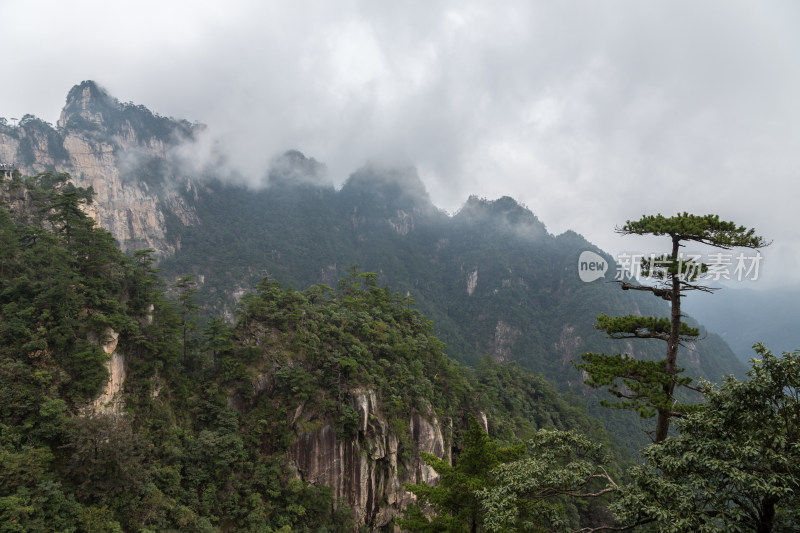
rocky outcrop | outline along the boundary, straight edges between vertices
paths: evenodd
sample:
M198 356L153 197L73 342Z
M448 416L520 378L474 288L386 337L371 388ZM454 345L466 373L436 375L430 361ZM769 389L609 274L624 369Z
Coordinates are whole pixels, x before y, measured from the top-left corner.
M410 214L403 210L397 209L395 217L389 219L388 222L395 232L403 236L407 236L409 232L414 230L415 226L415 221L413 215Z
M113 235L123 250L153 248L159 256L171 255L177 244L167 239L165 213L169 213L186 226L200 223L193 209L182 193L192 193L196 185L186 178L178 177L172 151L191 136L191 127L185 123L154 115L143 107L120 103L91 81L74 87L70 92L56 128L34 117L25 116L16 127L0 124L0 161L13 163L25 174L30 175L47 170L69 173L77 186L94 189L94 202L86 207L87 213L101 226Z
M4 163L13 164L17 162L19 155L19 141L13 134L15 130L7 126L0 128L0 162Z
M126 363L124 355L118 348L119 334L111 328L107 328L101 339L90 335L89 340L99 345L109 357L106 364L109 376L105 389L92 403L88 411L93 414L119 414L124 406L122 396L122 392L126 377Z
M324 420L319 424L308 424L309 420L302 415L294 417L295 428L310 427L314 429L298 429L296 440L288 452L288 457L295 465L300 476L307 482L333 488L335 497L353 507L358 523L375 528L389 524L415 497L404 488L404 483L435 483L438 479L438 473L419 459L419 452L428 452L451 462L451 429L449 423L442 424L431 408L425 413L410 413L407 421L410 443L401 444L399 436L391 429L388 421L380 409L374 389L355 389L349 394L359 417L359 426L356 434L348 438L338 439L333 421ZM413 449L402 449L410 445Z
M499 320L496 325L494 337L491 346L491 352L495 360L499 362L506 362L512 360L512 350L516 341L521 334L520 330L508 324L501 320Z
M467 292L470 297L473 294L477 285L478 275L478 269L476 268L470 272L467 277Z
M575 334L575 326L566 324L564 324L560 333L558 342L554 343L554 347L556 351L560 356L562 366L567 366L572 361L576 360L579 354L579 350L581 343L581 338Z

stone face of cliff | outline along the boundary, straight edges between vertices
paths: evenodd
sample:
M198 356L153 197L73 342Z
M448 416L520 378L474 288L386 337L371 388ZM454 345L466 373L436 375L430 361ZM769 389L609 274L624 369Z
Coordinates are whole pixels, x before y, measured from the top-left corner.
M193 209L185 200L184 195L198 185L180 176L172 154L173 148L192 137L193 127L187 123L157 116L141 106L120 103L90 80L76 86L70 91L56 128L34 117L25 116L16 127L0 124L0 162L13 162L25 174L33 174L46 170L68 172L77 186L94 188L95 201L86 209L99 225L111 232L123 250L153 248L159 256L172 255L178 243L170 242L167 236L165 214L173 215L180 224L191 225L200 223Z
M323 420L311 430L298 430L296 440L288 452L288 457L295 465L301 478L309 483L333 487L335 496L353 507L358 524L380 527L389 524L394 517L399 515L415 497L404 488L404 483L435 483L439 476L433 469L420 460L418 452L428 452L451 462L451 428L449 423L443 424L431 409L426 413L409 413L408 424L413 450L402 453L399 437L390 427L377 402L375 391L371 389L357 389L351 392L352 402L360 417L358 433L350 438L338 439L333 422ZM294 421L303 421L304 416L299 412Z
M89 340L99 345L108 358L106 365L109 374L109 378L103 391L84 412L84 414L120 414L124 406L122 395L126 377L126 359L122 351L118 349L119 334L108 327L101 338L90 335Z

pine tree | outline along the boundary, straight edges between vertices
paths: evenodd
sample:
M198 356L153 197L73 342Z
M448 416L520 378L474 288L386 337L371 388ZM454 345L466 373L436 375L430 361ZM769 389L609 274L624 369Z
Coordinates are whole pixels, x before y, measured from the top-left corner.
M645 291L670 303L671 313L669 318L645 317L631 315L620 317L599 316L596 327L614 339L642 338L663 340L668 345L664 359L657 361L637 360L626 354L582 353L584 362L575 366L589 374L585 384L595 388L609 386L609 392L623 401L609 406L637 410L642 417L657 416L654 441L661 442L667 437L671 417L681 414L683 407L678 405L675 395L676 387L690 387L691 378L681 376L682 370L677 365L678 349L682 341L693 340L699 336L699 330L682 321L681 298L689 291L699 290L711 293L715 289L697 283L709 265L684 258L680 251L686 242L695 242L722 249L741 247L756 249L770 244L750 229L720 220L718 215L699 216L685 213L669 218L660 215L643 217L637 221L629 221L615 232L625 235L642 235L669 236L671 240L671 252L642 260L641 274L655 281L652 285L640 285L620 280L621 289Z
M173 286L178 290L178 296L182 327L183 364L185 365L187 360L187 356L190 346L190 340L189 335L194 333L197 327L196 314L199 307L193 300L194 295L197 293L195 276L191 275L182 276Z
M452 467L448 462L428 453L421 454L426 463L435 469L441 477L437 485L432 487L424 484L410 484L405 487L417 497L417 503L409 506L399 524L402 528L419 532L473 532L482 530L482 513L477 492L492 485L492 472L498 465L519 459L525 451L524 445L502 447L487 434L473 416L469 418L469 428L463 436L463 451ZM426 509L436 514L428 518L423 511Z

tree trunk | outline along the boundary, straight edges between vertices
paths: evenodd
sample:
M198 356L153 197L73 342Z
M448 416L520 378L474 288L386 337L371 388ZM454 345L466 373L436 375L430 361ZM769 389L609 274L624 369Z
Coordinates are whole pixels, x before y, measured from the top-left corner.
M679 274L677 269L670 274L671 284L670 290L671 294L671 324L666 356L666 366L665 370L668 380L665 384L663 389L668 401L672 398L677 374L677 357L680 339L681 311L681 298ZM658 410L658 417L655 438L655 442L660 442L667 438L671 415L671 406L664 406ZM671 257L673 264L677 261L680 243L678 236L672 236L673 244Z
M670 419L670 413L668 410L658 409L658 413L656 425L655 435L655 439L654 439L656 443L663 441L667 437L669 429Z
M775 505L779 500L779 498L773 496L771 497L767 497L762 501L759 512L759 522L757 525L757 533L771 533L773 529L773 525L776 512L775 509Z

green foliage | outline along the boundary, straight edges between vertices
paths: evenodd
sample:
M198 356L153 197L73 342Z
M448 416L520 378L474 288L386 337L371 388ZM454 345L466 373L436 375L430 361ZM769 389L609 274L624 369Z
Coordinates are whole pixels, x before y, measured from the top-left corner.
M526 446L502 447L485 433L475 419L471 417L469 429L462 436L461 451L452 465L430 454L423 454L426 463L441 476L435 486L421 484L406 486L417 498L417 503L410 505L398 524L409 531L568 531L580 525L610 524L613 520L603 506L609 501L604 495L614 492L618 487L607 471L609 458L602 445L575 431L538 430Z
M708 406L694 412L674 408L673 387L690 384L677 365L677 341L703 333L688 320L657 318L665 309L635 296L625 301L598 284L584 284L563 274L575 266L576 251L590 244L570 231L556 238L526 209L507 197L493 202L472 198L454 218L437 211L427 200L425 189L405 175L402 181L369 168L356 173L339 192L290 169L263 192L225 186L212 180L202 189L182 192L203 223L188 228L166 213L169 238L182 244L177 255L161 264L175 284L171 299L166 296L148 250L125 258L84 213L93 191L73 187L67 175L49 172L0 184L0 199L15 199L19 212L0 207L0 531L349 531L354 529L350 508L336 504L330 488L312 487L298 479L285 454L301 434L331 423L339 439L360 439L361 419L353 399L371 391L400 441L400 470L410 465L415 451L408 432L408 416L435 412L440 420L451 419L456 436L454 465L429 454L424 459L443 476L439 488L418 486L421 503L440 510L438 517L411 508L405 520L422 530L558 528L565 524L597 527L585 495L605 492L615 460L600 455L588 435L613 452L608 436L589 418L582 398L560 394L542 377L514 364L500 364L485 352L567 382L573 379L566 361L586 348L607 349L606 340L590 327L589 313L602 312L598 328L613 338L643 337L636 357L586 354L586 364L595 366L588 383L609 388L645 416L664 410L681 415L681 435L646 451L647 464L634 471L634 486L625 490L618 511L625 522L654 523L663 530L746 529L756 523L785 531L797 522L795 366L762 350L750 380L707 389ZM656 258L660 270L642 270L657 277L651 293L678 306L681 299L668 289L690 289L706 265L698 265L693 276L674 254L681 240L721 247L759 247L767 244L752 232L714 216L645 217L618 230L626 234L670 235L674 252ZM89 81L69 95L67 128L116 144L113 136L132 127L140 138L168 141L191 133L191 126L155 115L140 106L118 103ZM106 382L108 356L97 344L119 332L119 350L126 355L125 412L91 418L81 414ZM65 156L58 135L45 123L26 115L17 129L23 163L44 140L56 161ZM146 179L151 186L173 170L163 160L141 160L125 169L124 179ZM235 324L200 316L198 304L230 310L234 291L256 283L256 289L242 299ZM702 349L693 374L718 375L729 369L719 349ZM381 274L398 292L378 287L378 274L343 267L358 262ZM669 341L668 358L657 360L652 339ZM454 363L445 354L441 337L458 360L478 363L474 371ZM489 436L468 415L488 414ZM435 321L437 329L414 307L410 294ZM197 285L186 272L205 273L206 284ZM527 457L518 446L504 446L530 439ZM299 292L274 281L310 288ZM254 277L265 269L272 274L260 282ZM614 432L629 438L622 422ZM645 316L609 316L641 311Z
M380 403L390 420L396 417L406 422L410 408L422 413L434 405L440 414L455 414L462 405L461 395L467 388L466 378L443 352L444 345L433 336L430 323L403 297L377 285L374 273L361 273L356 269L340 282L337 292L326 286L314 286L304 291L283 288L281 284L265 278L256 287L256 292L244 297L238 313L235 337L245 342L241 350L265 351L272 354L271 360L258 358L250 365L255 372L263 372L278 363L274 376L277 389L276 401L293 409L302 404L305 410L315 410L334 418L340 436L353 436L357 426L357 415L351 404L356 390L364 386L380 392ZM230 385L242 391L248 391L251 375L242 368Z
M188 271L206 276L195 299L207 312L233 316L237 291L257 284L266 270L271 280L300 289L320 284L337 287L337 279L348 276L347 267L354 263L380 275L380 281L402 295L411 296L421 312L433 322L433 334L447 345L447 356L473 366L487 352L504 361L514 361L554 382L561 391L575 386L574 368L567 363L586 351L613 353L616 343L592 327L599 311L611 316L639 313L660 318L669 314L664 302L633 291L624 293L605 283L585 284L574 273L579 252L595 247L573 232L553 237L528 209L508 197L492 201L473 197L452 217L434 208L416 176L368 168L356 172L339 190L306 177L314 162L295 152L286 174L260 190L233 186L210 179L200 188L180 193L202 223L188 227L178 222L167 226L169 239L182 244L175 254L159 264L169 279L176 279ZM726 373L746 371L717 336L710 334L691 351L681 348L680 365L691 375L716 380ZM587 399L591 413L614 425L614 438L632 451L646 438L638 420L624 412L611 412L598 406L602 393ZM653 360L664 354L657 341L643 340L637 344L636 358ZM473 291L468 290L470 276L476 276Z
M80 189L68 183L68 175L47 172L28 179L24 187L31 206L26 213L11 213L0 207L0 245L5 252L0 273L0 304L3 320L0 330L0 364L18 369L11 374L23 382L31 379L55 388L74 405L93 397L107 380L106 355L93 340L104 338L109 327L126 334L137 328L120 300L129 287L124 277L130 272L130 264L105 230L97 228L81 208L91 197L91 191ZM15 409L16 401L10 401L6 409ZM42 229L46 224L53 232Z
M73 187L67 175L49 172L0 184L0 198L8 198L8 190L23 201L21 210L12 212L0 205L0 371L0 531L143 531L188 530L196 531L353 530L349 507L336 507L331 491L296 481L282 454L264 454L258 441L249 439L247 423L227 404L227 393L218 386L216 374L222 368L240 369L254 357L237 345L230 326L218 320L210 321L200 337L195 329L192 279L179 280L178 303L166 299L150 251L136 252L131 259L119 252L109 234L97 227L81 208L91 200L91 191ZM89 404L108 381L107 355L98 345L110 337L112 331L119 334L117 349L125 355L125 412L91 416ZM241 379L241 370L221 372L222 379Z
M613 402L601 400L605 406L610 408L636 410L643 419L655 416L657 409L691 409L691 406L675 406L673 398L666 392L671 384L688 385L692 379L687 377L680 377L673 380L665 371L665 361L645 361L637 360L627 355L582 354L586 365L592 365L594 370L584 382L592 388L609 387L608 392L616 398L626 400L622 402Z
M303 483L285 457L300 436L330 423L339 439L361 440L362 420L355 399L374 395L379 412L399 441L399 471L414 466L417 452L409 427L410 415L451 420L455 434L465 428L470 414L487 413L492 439L482 432L465 431L452 486L480 488L494 484L490 467L519 457L520 443L541 428L581 430L607 444L611 441L598 422L588 419L583 399L560 395L545 379L517 365L499 364L486 355L474 371L453 362L410 296L378 285L378 275L352 268L336 286L314 285L300 292L264 277L241 301L233 326L217 318L199 316L197 284L193 276L173 276L172 298L168 298L149 249L123 256L107 233L97 228L83 211L92 193L72 186L67 175L50 173L3 183L0 198L10 192L25 199L25 210L0 209L0 396L0 514L13 530L43 529L45 522L63 530L124 531L192 530L197 531L353 531L352 510L334 499L332 490ZM124 411L88 416L90 403L107 382L108 355L99 346L119 333L117 349L125 356ZM474 524L479 520L475 491L466 499ZM429 455L430 464L445 473L445 463ZM571 513L585 513L586 507L570 506Z
M631 315L619 317L610 317L602 313L597 319L596 328L606 332L610 337L615 339L636 337L641 338L654 338L667 339L670 333L671 323L669 318L646 317ZM685 322L681 322L679 333L682 340L691 340L699 336L699 329L691 327Z
M196 317L199 307L194 303L193 298L197 291L195 277L191 275L180 277L180 279L173 285L177 291L180 313L182 333L183 359L184 363L186 362L187 354L192 348L195 340L194 335L197 329L197 324Z
M440 478L436 486L410 484L405 487L417 497L417 503L410 505L399 524L402 528L416 532L435 532L439 531L464 532L482 530L483 518L477 494L481 490L494 484L492 472L496 466L517 459L524 451L524 446L502 447L493 441L474 418L470 418L469 428L462 437L463 450L452 466L432 454L423 454L424 461L439 474ZM427 517L423 511L433 512L433 516Z
M704 391L706 402L696 411L678 419L679 434L644 450L645 464L633 470L633 483L621 491L621 498L615 505L616 516L626 524L654 523L657 531L683 532L713 531L792 531L800 519L800 502L797 497L800 475L800 352L775 356L761 345L755 345L758 358L754 359L746 382L729 376L719 388L706 383Z
M589 517L606 514L603 507L597 507L597 499L613 492L618 488L606 469L609 458L603 447L578 432L539 430L529 442L526 457L500 465L492 472L495 481L493 485L479 490L476 494L480 504L486 531L498 532L507 531L570 531L581 525L573 518L578 516L577 505L592 509ZM607 498L603 498L600 503L606 503Z
M471 402L485 410L491 436L505 442L524 442L533 437L539 429L574 430L590 436L611 449L616 449L599 421L588 416L584 399L570 394L559 394L555 387L541 376L514 363L500 364L488 355L480 359L475 369L476 386L474 392L468 392L466 397L472 398Z
M616 231L623 234L650 235L660 236L667 235L679 241L691 241L726 249L737 247L759 248L769 244L763 237L757 236L754 229L748 229L743 226L738 226L732 222L720 221L718 215L694 215L683 213L673 217L665 217L661 214L644 216L637 221L629 221Z
M74 418L68 426L68 434L61 453L67 457L64 466L64 475L75 488L75 495L78 500L92 504L112 500L126 493L137 493L141 490L147 471L140 469L144 454L145 444L141 435L134 432L129 419L111 415L102 415L89 418Z

